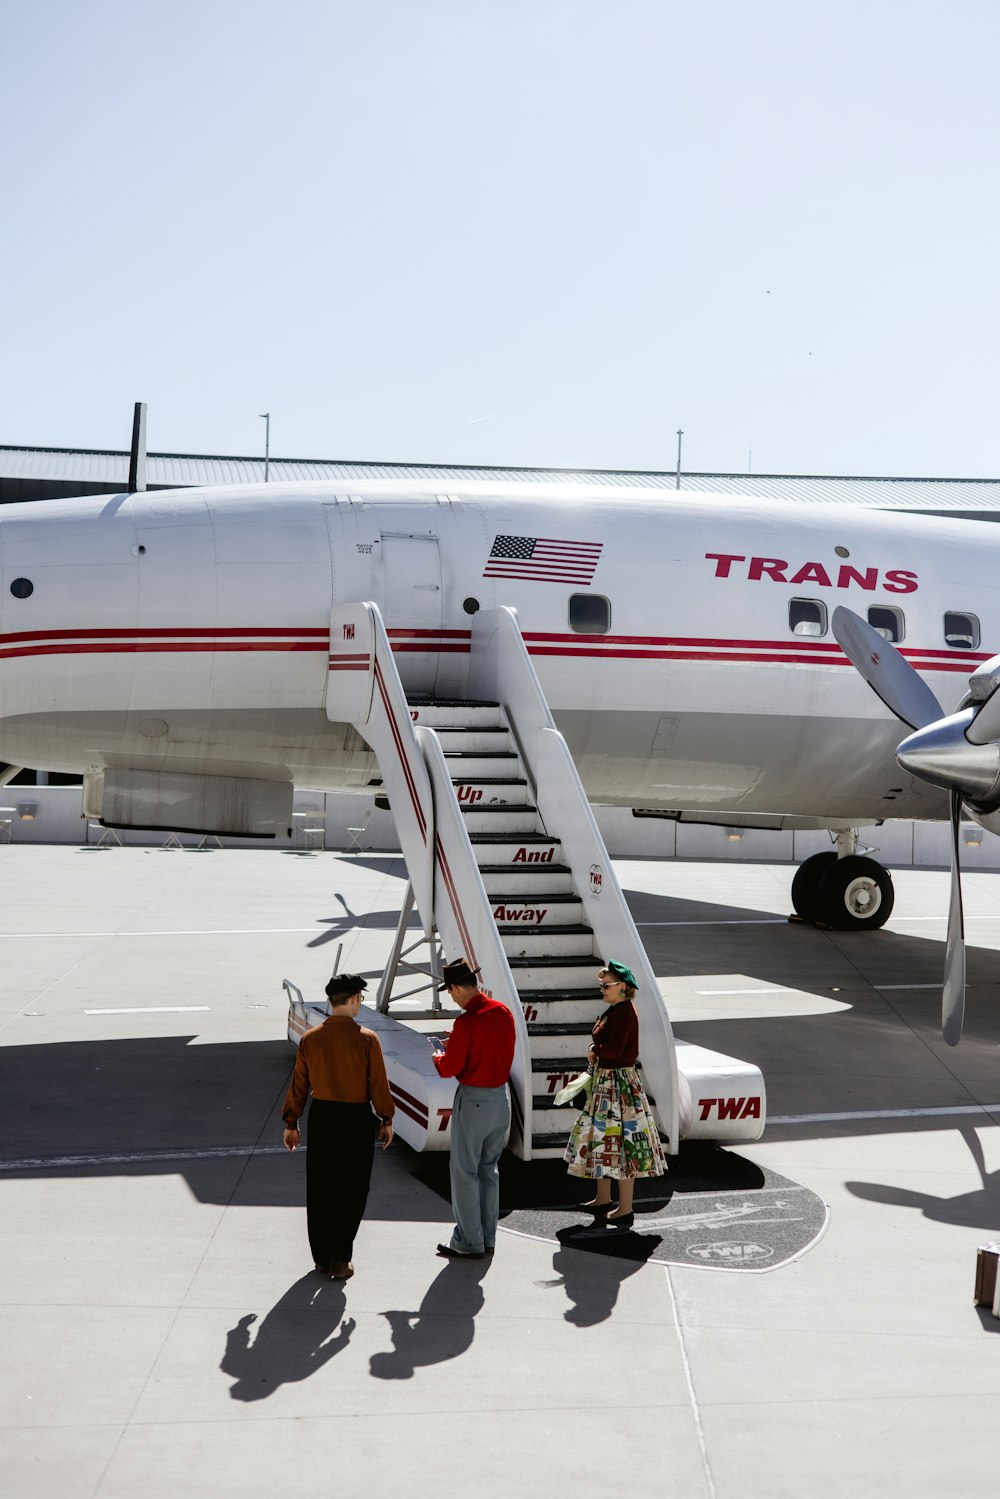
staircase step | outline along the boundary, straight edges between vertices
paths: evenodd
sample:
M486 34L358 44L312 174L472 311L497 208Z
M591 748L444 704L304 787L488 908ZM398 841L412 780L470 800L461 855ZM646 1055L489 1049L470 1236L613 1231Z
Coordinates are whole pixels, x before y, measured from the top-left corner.
M544 988L556 989L577 987L575 980L583 974L593 975L599 965L595 956L590 953L573 956L541 956L509 957L508 961L518 990Z
M579 1021L581 1022L528 1022L527 1027L530 1038L538 1038L552 1040L569 1036L577 1037L582 1036L591 1036L594 1022Z
M521 924L505 924L497 924L501 940L509 962L521 959L571 959L582 956L595 963L593 956L593 931L588 927L577 925L568 926L546 925L534 928Z
M494 868L502 866L516 870L568 868L561 864L562 846L558 839L535 832L523 833L512 830L507 833L470 831L470 839L480 868L487 867Z
M583 912L582 903L575 894L546 893L538 898L506 892L500 895L489 895L494 920L504 929L510 930L515 926L535 930L546 927L580 924Z
M530 806L534 812L535 808L526 781L513 779L456 777L452 776L452 783L462 811L496 806L525 808Z
M455 751L472 752L482 754L490 754L509 751L511 747L510 731L500 727L487 728L454 726L436 728L444 753L449 754Z
M486 701L410 696L408 702L413 722L436 729L459 725L467 727L501 726L506 728L503 712L498 703Z
M531 1151L532 1159L553 1158L561 1158L569 1141L569 1131L564 1129L561 1133L549 1135L541 1132L533 1132L531 1139Z
M467 831L471 834L475 832L492 834L502 832L508 835L522 833L538 833L538 813L533 806L486 805L481 802L471 806L466 803L459 803L465 818Z
M490 754L462 751L444 751L447 767L452 780L475 780L482 777L497 777L504 778L520 770L520 762L517 755L512 751L500 752Z
M564 865L515 866L480 864L479 871L491 901L528 899L542 894L548 899L575 900L579 898L573 890L571 871Z

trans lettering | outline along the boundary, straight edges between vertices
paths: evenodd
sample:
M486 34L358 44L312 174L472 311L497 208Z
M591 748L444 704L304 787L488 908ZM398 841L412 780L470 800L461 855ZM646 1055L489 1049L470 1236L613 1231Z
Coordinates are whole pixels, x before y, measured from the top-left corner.
M745 572L748 581L760 581L764 579L797 586L810 585L827 588L847 589L855 587L865 591L875 591L879 586L879 568L860 569L849 565L842 565L833 570L818 562L809 561L796 568L783 559L732 554L706 553L705 558L716 563L715 578L727 579ZM881 586L885 591L904 594L916 591L918 587L918 574L909 570L889 569L884 574ZM733 573L734 564L738 566L738 574Z

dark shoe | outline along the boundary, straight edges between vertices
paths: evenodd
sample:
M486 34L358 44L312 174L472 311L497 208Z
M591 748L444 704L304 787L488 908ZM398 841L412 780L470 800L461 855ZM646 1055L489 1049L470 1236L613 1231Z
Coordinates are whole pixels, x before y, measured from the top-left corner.
M494 1255L495 1251L495 1246L491 1245L489 1246L485 1246L484 1252L485 1256L489 1257Z
M332 1279L337 1280L349 1280L354 1274L354 1267L352 1262L335 1262L329 1272Z
M481 1259L487 1256L485 1252L467 1252L456 1249L449 1244L439 1244L437 1247L437 1254L445 1258L466 1259Z
M620 1216L606 1218L605 1223L608 1228L617 1228L628 1229L633 1226L634 1218L634 1213L618 1215Z

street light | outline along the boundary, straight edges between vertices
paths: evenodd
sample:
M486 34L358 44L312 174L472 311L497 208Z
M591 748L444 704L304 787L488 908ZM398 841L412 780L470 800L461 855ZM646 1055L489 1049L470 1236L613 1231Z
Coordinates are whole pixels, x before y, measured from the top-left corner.
M266 424L265 433L265 449L264 472L264 483L268 482L269 456L269 436L270 412L259 414L260 419L264 419Z

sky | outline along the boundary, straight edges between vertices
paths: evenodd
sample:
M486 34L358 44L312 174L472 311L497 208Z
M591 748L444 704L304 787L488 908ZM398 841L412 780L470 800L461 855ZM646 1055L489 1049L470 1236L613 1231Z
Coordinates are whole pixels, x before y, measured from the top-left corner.
M127 449L134 401L146 400L151 451L261 455L269 410L272 457L672 470L683 429L683 468L696 471L986 477L1000 476L1000 101L1000 7L992 0L328 0L0 0L0 444Z

